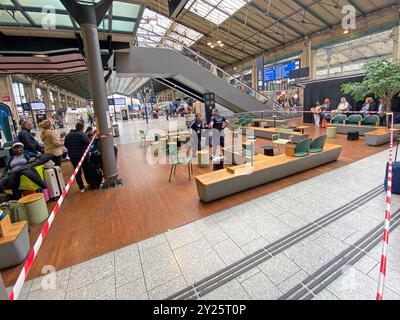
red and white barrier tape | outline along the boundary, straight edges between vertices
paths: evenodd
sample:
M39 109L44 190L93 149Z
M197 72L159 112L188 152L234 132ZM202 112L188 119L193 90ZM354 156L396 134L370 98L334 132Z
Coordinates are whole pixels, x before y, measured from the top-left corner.
M394 115L392 114L391 136L390 141L389 161L388 170L387 192L386 203L385 220L384 229L383 244L381 260L380 264L380 268L378 288L376 300L383 300L383 294L386 275L387 267L387 252L389 241L390 224L391 214L392 195L393 169L393 160L394 138Z
M52 211L41 232L33 247L29 253L24 266L12 290L9 295L9 300L17 300L20 293L25 282L25 280L30 270L40 248L44 239L46 236L50 227L62 204L72 184L75 179L76 175L88 153L91 146L96 136L94 136L90 142L90 143L73 173L63 191L60 197Z
M103 135L98 135L99 138L104 138L109 137L114 135L111 133L107 133Z

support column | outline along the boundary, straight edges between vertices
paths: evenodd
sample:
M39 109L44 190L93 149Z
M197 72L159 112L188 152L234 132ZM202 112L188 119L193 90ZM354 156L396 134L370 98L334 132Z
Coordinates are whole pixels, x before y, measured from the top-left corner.
M53 92L54 103L55 105L55 110L57 110L61 108L61 96L59 91L58 90L55 92Z
M34 93L32 84L28 85L24 85L24 90L27 102L33 102L35 99L35 91Z
M46 109L51 109L51 103L50 98L49 89L45 88L41 88L41 90L43 98L43 102L45 103L46 107Z
M18 119L18 113L17 109L16 102L12 86L12 79L10 75L5 75L7 76L0 77L0 102L3 102L3 98L3 97L7 97L6 96L10 98L10 101L7 101L3 103L7 104L10 108L14 119Z
M400 26L398 26L393 29L393 51L392 58L393 56L393 61L399 61L400 59Z
M253 60L252 63L252 69L251 73L252 77L252 88L256 90L258 89L257 76L257 65L256 60Z
M118 176L117 164L114 152L114 143L111 125L108 113L108 104L105 81L98 35L98 26L111 6L113 0L103 0L95 5L91 6L83 5L71 0L60 0L70 14L78 23L81 29L84 46L89 81L95 114L98 133L103 137L100 140L102 161L106 185L116 185Z
M301 67L304 68L309 67L310 69L310 77L312 77L312 78L316 76L316 65L315 52L312 48L312 44L310 40L304 42L303 47L303 51L300 58L301 58Z
M100 136L108 135L112 133L111 123L109 122L108 109L108 103L104 79L104 73L101 59L99 41L98 37L97 26L89 24L82 24L81 27L85 50L88 69L89 82L93 99L93 104L99 132ZM107 182L117 178L118 174L114 150L114 143L112 135L105 138L100 139L102 154L102 161L104 168L105 178Z

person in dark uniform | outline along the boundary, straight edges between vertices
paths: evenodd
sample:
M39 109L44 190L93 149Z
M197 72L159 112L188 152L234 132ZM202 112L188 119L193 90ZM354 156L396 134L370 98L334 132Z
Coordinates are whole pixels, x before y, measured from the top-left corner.
M224 130L227 125L229 122L223 116L219 114L219 110L215 107L212 111L212 115L210 123L210 130L212 130L212 158L216 157L217 153L218 146L221 146L221 148L224 148L225 144L223 143L225 142L224 135Z
M197 151L201 150L201 142L202 134L206 128L207 129L208 129L208 125L205 121L204 122L200 113L197 113L194 120L189 124L188 129L191 129L193 134L192 135L192 146L193 154L191 155L195 156L197 152Z

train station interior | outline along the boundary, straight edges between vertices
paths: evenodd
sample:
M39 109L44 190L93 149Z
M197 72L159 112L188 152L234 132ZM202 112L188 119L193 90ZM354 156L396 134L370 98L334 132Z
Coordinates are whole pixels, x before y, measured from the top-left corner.
M400 133L400 2L396 0L0 0L0 300L385 300L400 300L400 163L397 155Z

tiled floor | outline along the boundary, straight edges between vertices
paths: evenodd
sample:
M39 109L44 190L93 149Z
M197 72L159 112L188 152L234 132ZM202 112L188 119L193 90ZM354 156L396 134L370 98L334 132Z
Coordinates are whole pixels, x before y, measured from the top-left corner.
M26 283L19 299L163 299L212 274L282 237L329 213L382 183L388 152L383 152L357 162L238 206L119 250L66 269L57 271L54 288L45 290L42 285L48 283L50 275ZM385 194L381 195L310 236L206 295L201 299L277 299L363 236L384 220ZM315 297L315 299L375 299L381 246L380 244ZM391 233L385 299L400 299L400 230L395 230ZM393 212L400 207L400 196L393 196Z

